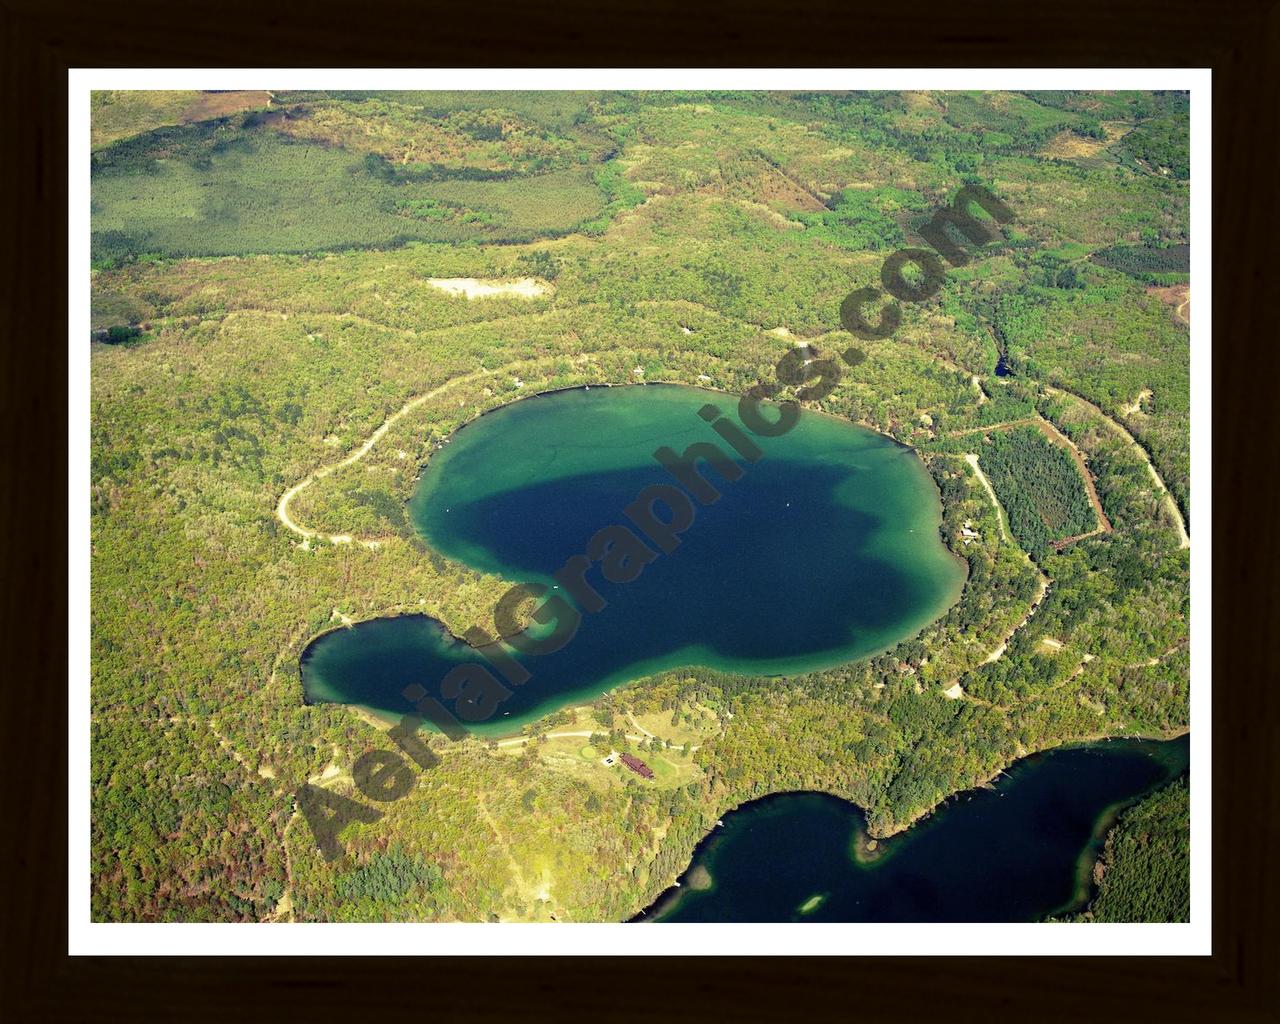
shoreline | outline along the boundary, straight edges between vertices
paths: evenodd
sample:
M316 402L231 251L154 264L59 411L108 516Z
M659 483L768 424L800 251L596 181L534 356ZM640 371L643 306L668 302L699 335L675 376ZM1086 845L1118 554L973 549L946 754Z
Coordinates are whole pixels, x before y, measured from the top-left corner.
M503 740L524 736L523 728L566 707L589 706L602 697L631 685L665 674L700 669L749 679L770 680L785 679L796 680L880 657L917 636L940 618L956 603L953 599L942 612L932 618L917 630L885 647L853 658L840 658L801 670L766 672L728 668L692 661L680 662L631 675L621 682L609 683L604 681L565 694L565 702L552 704L531 718L521 718L511 723L512 732L484 732L467 729L468 735L481 740ZM312 647L326 636L379 621L413 617L421 617L462 646L477 650L464 639L456 638L441 621L428 613L419 611L397 611L327 628L304 645L298 659L299 679L303 694L303 706L330 706L349 709L362 716L386 723L388 728L398 724L399 715L386 709L346 701L310 700L302 672L303 663ZM443 734L424 721L423 726L431 734Z
M661 923L661 914L680 899L685 888L699 888L689 884L691 872L700 870L708 875L711 884L701 888L714 888L715 879L699 861L699 856L716 840L718 828L726 816L772 801L779 802L791 797L815 795L836 800L853 809L862 821L862 830L866 843L851 852L850 859L862 869L870 869L880 860L893 854L882 845L888 840L906 835L911 829L955 798L990 788L994 780L1038 757L1061 751L1093 748L1114 741L1171 743L1190 733L1190 725L1172 731L1167 735L1106 735L1075 739L1029 752L1005 765L977 784L950 793L932 807L917 814L892 832L876 835L869 825L866 809L844 796L823 789L786 789L747 799L720 812L715 825L696 842L685 865L648 905L626 919L624 923ZM1121 812L1190 770L1189 765L1137 796L1108 805L1098 814L1089 841L1081 851L1076 866L1077 886L1092 846L1108 832ZM1092 885L1081 901L1077 890L1071 902L1052 911L1047 917L1073 912L1073 908L1087 906L1093 891Z
M602 690L595 683L569 695L568 704L584 701L591 703L606 694L661 673L700 668L740 676L767 679L803 677L880 657L915 637L945 615L962 597L970 576L970 561L947 545L943 531L945 509L940 489L919 449L878 430L837 414L801 406L803 413L821 416L833 421L867 431L892 444L898 451L912 455L932 490L938 524L937 542L964 574L939 608L915 629L883 647L850 658L838 656L798 668L779 666L776 671L720 666L691 661L629 675L624 681L604 685ZM459 645L478 655L480 649L455 633L442 619L428 612L397 605L387 612L329 626L306 641L297 659L304 706L329 704L361 711L379 721L394 721L394 714L386 709L342 701L310 699L303 668L316 644L341 629L355 629L372 622L414 616L424 618L451 645ZM618 384L574 385L534 392L480 413L450 433L445 444L475 422L524 401L578 391L588 391L593 387L623 388L642 387L679 388L720 396L741 397L719 389L675 381L630 381ZM481 739L506 739L521 735L524 727L568 705L554 702L534 715L511 723L512 732L467 731ZM391 424L389 420L358 450L359 454L342 460L338 465L348 465L367 452ZM325 474L318 470L287 492L288 497ZM414 478L415 491L430 458ZM436 389L436 393L451 385L452 381ZM478 571L462 562L458 563L470 571ZM407 405L395 418L405 414Z

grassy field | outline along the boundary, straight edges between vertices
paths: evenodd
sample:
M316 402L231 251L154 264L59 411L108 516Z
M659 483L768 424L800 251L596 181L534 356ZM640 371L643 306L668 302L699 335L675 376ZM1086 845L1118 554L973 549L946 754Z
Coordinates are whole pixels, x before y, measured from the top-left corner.
M99 175L94 181L93 256L98 261L126 258L133 253L150 253L170 257L215 256L393 246L415 241L519 241L566 233L602 212L606 201L589 168L575 168L511 180L390 182L369 171L362 159L343 150L289 143L271 134L257 134L238 144L193 160L161 159L145 171ZM441 216L427 215L434 207Z
M262 109L271 105L270 93L263 91L202 92L191 90L160 90L140 91L108 90L93 93L91 101L91 144L95 149L163 127L215 119L245 111Z

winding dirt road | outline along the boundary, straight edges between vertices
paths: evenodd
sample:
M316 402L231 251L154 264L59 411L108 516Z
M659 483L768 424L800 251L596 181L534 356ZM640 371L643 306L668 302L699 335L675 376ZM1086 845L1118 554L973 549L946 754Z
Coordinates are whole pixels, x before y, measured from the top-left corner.
M413 398L387 419L359 448L338 462L319 468L299 483L288 489L280 498L276 508L276 517L289 530L305 539L317 538L326 539L335 544L350 543L353 538L348 534L324 534L301 525L292 519L288 510L290 502L300 493L318 480L355 463L364 457L395 423L418 407L461 383L468 382L490 375L490 371L477 372L452 379L434 389Z
M1061 388L1045 385L1045 391L1052 395L1065 395L1083 403L1095 412L1134 449L1140 454L1155 485L1161 493L1174 521L1180 540L1180 548L1190 548L1190 540L1181 511L1152 462L1149 453L1124 426L1092 402L1079 395Z
M979 458L977 454L969 453L964 456L966 461L972 468L988 494L996 510L999 527L1002 538L1008 543L1013 543L1007 530L1005 520L1005 514L989 479L979 465Z

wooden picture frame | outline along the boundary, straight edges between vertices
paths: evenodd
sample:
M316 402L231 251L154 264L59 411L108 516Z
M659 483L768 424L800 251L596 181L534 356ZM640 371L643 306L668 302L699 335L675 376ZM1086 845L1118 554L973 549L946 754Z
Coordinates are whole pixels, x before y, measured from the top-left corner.
M1277 755L1276 659L1269 640L1275 618L1275 480L1280 475L1270 408L1270 243L1276 224L1274 168L1280 9L1273 1L1119 6L1094 0L1069 7L928 3L900 8L744 3L724 8L659 3L608 8L576 2L543 8L501 2L481 11L387 3L356 9L328 4L295 9L236 3L181 9L152 2L115 6L5 0L2 72L8 157L5 161L6 309L12 314L6 372L0 374L7 435L7 540L3 547L11 659L1 718L11 794L5 831L2 919L11 940L0 1001L15 1021L221 1019L230 1015L331 1017L398 1013L503 1021L515 1017L700 1020L714 1014L744 1021L872 1016L984 1021L1011 1014L1034 1020L1153 1017L1169 1020L1274 1020L1280 1017L1277 926L1275 763ZM67 800L85 798L85 781L67 777L67 370L67 70L95 66L543 66L1184 66L1213 68L1214 382L1213 954L1194 958L1143 957L1141 927L1135 925L1133 957L1107 959L992 958L964 948L945 959L748 958L447 960L337 958L103 958L67 956L67 871Z

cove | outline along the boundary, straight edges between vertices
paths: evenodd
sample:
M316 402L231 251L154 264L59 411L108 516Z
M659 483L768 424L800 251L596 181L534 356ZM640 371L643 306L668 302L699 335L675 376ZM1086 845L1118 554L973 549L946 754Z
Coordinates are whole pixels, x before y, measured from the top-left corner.
M1123 740L1055 750L1021 760L992 787L957 794L925 821L867 851L865 819L859 808L835 797L816 793L780 794L735 809L698 847L680 883L634 920L752 922L1030 922L1081 910L1090 896L1090 872L1118 810L1188 770L1189 734L1168 742Z
M714 442L744 470L730 483L704 462L700 472L723 496L714 504L700 504L676 551L656 557L632 583L607 583L596 570L588 576L608 606L585 616L567 646L547 656L516 655L532 677L507 697L495 719L468 727L479 733L503 734L569 703L587 701L624 682L663 670L693 665L755 676L791 675L874 655L917 633L955 602L965 582L965 565L942 544L940 495L913 450L842 419L807 411L782 437L753 437L764 454L755 464L737 456L698 413L710 401L736 422L737 397L673 384L558 391L510 404L470 422L431 458L408 505L413 524L430 547L451 559L514 582L541 582L563 596L552 575L603 526L627 523L622 511L646 486L676 482L653 456L662 445L681 453L694 442ZM324 634L307 647L300 662L308 702L341 702L397 717L410 709L402 690L414 682L437 694L442 676L460 663L481 661L478 653L427 616L405 616L370 621Z

